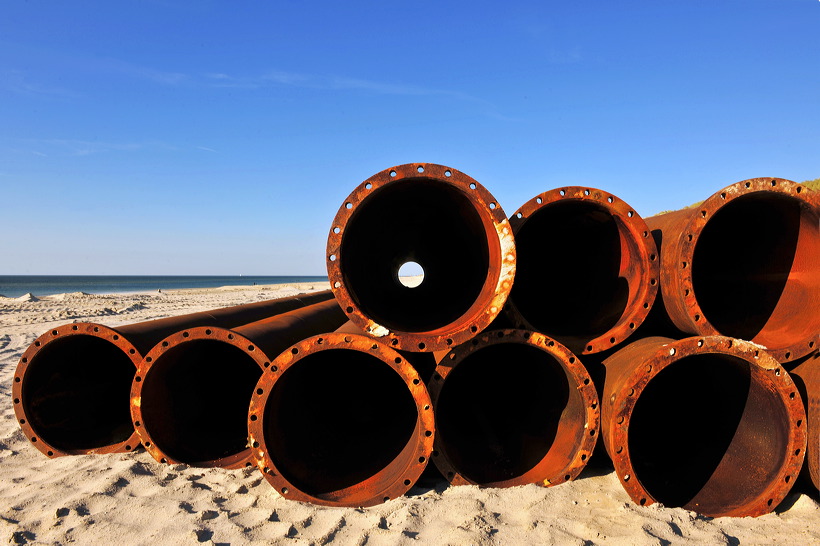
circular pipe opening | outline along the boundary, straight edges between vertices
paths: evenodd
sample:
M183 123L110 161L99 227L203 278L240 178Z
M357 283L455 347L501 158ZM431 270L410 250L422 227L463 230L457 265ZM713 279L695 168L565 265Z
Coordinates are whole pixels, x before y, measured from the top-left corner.
M500 262L498 242L491 243L480 214L467 195L453 185L425 178L409 178L376 189L361 202L347 223L341 242L339 264L347 289L362 312L373 320L389 329L405 332L426 332L446 327L467 313L480 297L490 274L490 263ZM410 289L399 281L399 268L408 261L423 264L424 283Z
M820 227L817 212L802 201L788 195L770 192L755 192L736 198L719 209L704 226L698 238L692 260L692 286L699 305L705 318L723 335L750 340L770 348L787 347L798 343L820 331L820 314L815 312L820 300L820 262L816 259L820 244Z
M424 277L424 270L422 266L416 262L408 261L399 267L397 274L399 282L404 286L408 288L414 288L422 284Z
M207 465L217 460L235 455L248 448L247 412L254 389L263 371L254 359L236 346L221 341L191 339L173 347L156 357L141 383L141 403L142 425L156 447L171 459L193 465Z
M516 278L510 297L518 311L532 328L560 341L573 351L582 352L586 341L598 337L618 325L627 313L627 307L638 287L630 285L627 275L635 271L622 272L622 263L633 259L624 252L631 252L634 245L624 227L605 207L593 202L577 200L564 200L545 204L531 214L516 231L517 265Z
M31 358L21 388L21 400L28 423L42 440L54 447L65 452L79 452L106 447L125 441L133 434L129 405L129 393L136 369L130 357L114 344L104 339L87 335L69 335L48 342Z
M439 442L449 464L468 481L483 485L502 485L496 482L515 481L504 485L519 485L555 477L568 466L580 447L585 433L586 417L584 403L574 383L555 356L533 346L515 343L498 343L481 348L466 356L447 376L435 401L436 422Z
M788 412L777 391L760 379L745 360L728 355L707 354L685 357L669 365L650 381L640 395L630 417L628 446L635 477L654 499L670 507L682 507L706 514L722 514L729 509L757 502L776 479L787 457L790 425Z
M347 505L370 504L375 494L381 503L382 492L403 476L402 470L417 463L416 445L422 435L418 433L418 409L408 386L397 372L375 356L357 350L329 349L306 355L289 367L277 378L267 399L263 415L262 432L268 455L282 476L303 493L318 499Z

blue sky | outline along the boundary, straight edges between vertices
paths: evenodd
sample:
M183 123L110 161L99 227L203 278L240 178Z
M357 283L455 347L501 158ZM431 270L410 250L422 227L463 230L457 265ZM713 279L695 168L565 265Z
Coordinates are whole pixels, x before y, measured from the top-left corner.
M0 12L0 230L3 234L0 274L325 274L324 249L330 223L347 194L364 179L392 165L429 161L459 169L488 187L510 216L527 198L560 185L600 187L624 199L645 216L691 204L736 181L757 176L776 176L799 181L820 177L820 0L680 0L545 2L290 2L229 2L157 0L140 2L20 1L4 2Z

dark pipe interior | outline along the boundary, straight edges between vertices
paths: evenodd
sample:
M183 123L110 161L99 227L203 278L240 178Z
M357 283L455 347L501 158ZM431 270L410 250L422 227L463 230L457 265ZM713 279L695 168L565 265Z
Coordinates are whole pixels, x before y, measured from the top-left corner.
M446 326L465 314L479 297L488 275L490 260L489 243L481 218L471 201L459 190L447 184L421 178L393 183L376 191L361 203L346 227L340 251L341 266L347 288L362 311L374 320L390 329L408 332L425 332ZM398 271L403 264L410 261L418 263L424 270L423 283L414 289L406 287L399 281Z
M817 331L820 320L809 302L817 302L820 285L820 265L815 258L820 244L817 217L806 210L799 200L780 194L760 192L740 197L724 206L708 221L699 237L692 261L692 278L694 293L706 319L723 335L755 341L767 346L781 347L793 344ZM810 236L809 244L797 244L804 228ZM781 313L780 317L770 322L772 316ZM802 271L793 271L796 262Z
M569 422L562 423L562 418L569 402L575 402L576 396L570 397L569 383L566 373L558 361L550 354L529 345L507 343L487 346L467 357L448 375L437 400L436 409L437 432L451 464L466 478L480 485L517 478L537 466L553 447L560 425L572 426ZM557 451L565 452L561 445Z
M143 379L141 404L143 424L157 447L173 459L190 464L202 463L241 453L247 446L247 413L255 386L262 372L258 364L242 350L230 344L214 340L192 340L173 347L156 359Z
M320 498L358 484L376 475L391 463L412 440L418 417L417 407L407 385L396 371L374 356L354 350L331 349L307 355L285 371L275 384L267 400L264 415L264 439L270 455L283 477L304 493ZM373 491L381 489L385 483L372 483ZM385 476L383 482L392 483L396 476Z
M537 330L560 340L570 337L594 338L606 332L616 325L626 310L629 294L628 281L620 275L621 253L621 236L618 224L612 215L603 207L594 203L579 201L560 201L543 206L523 223L516 233L517 262L516 277L510 296L519 312Z
M786 455L788 420L784 407L776 392L752 380L749 364L742 359L725 355L707 354L683 358L663 370L648 384L635 405L629 427L629 451L636 478L656 500L670 507L689 507L703 513L718 513L728 507L739 506L755 498L778 471Z
M42 439L56 448L65 451L96 449L125 441L133 434L129 405L131 384L136 370L132 360L115 345L104 339L85 335L70 335L52 341L43 347L29 363L22 389L22 402L30 425Z

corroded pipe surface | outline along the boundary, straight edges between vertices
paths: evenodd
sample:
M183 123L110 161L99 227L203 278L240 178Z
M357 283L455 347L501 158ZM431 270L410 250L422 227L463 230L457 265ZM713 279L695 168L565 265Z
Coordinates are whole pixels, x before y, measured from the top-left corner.
M292 344L315 334L334 330L347 319L335 300L329 300L231 329L212 327L187 328L168 337L155 346L140 364L133 381L131 393L131 417L140 440L150 454L159 462L171 464L184 463L192 466L234 468L252 465L252 454L248 446L247 412L256 383L277 355Z
M698 206L648 218L647 223L660 243L661 263L661 292L666 313L677 328L686 333L698 335L722 335L749 340L763 346L779 361L785 362L808 354L817 347L820 317L816 310L820 307L820 212L814 192L799 184L779 178L755 178L733 184L714 194Z
M545 192L528 201L509 219L515 233L517 253L517 274L507 306L508 314L517 327L541 332L557 340L577 354L589 354L608 350L627 339L644 320L656 298L659 276L659 263L656 245L644 220L624 201L602 190L582 187L564 187Z
M158 341L169 334L182 328L203 325L221 325L234 326L331 298L331 291L317 293L260 302L121 326L116 329L93 323L78 323L59 326L40 336L23 354L16 370L12 389L15 413L22 430L31 443L49 457L97 453L131 452L139 443L130 418L129 393L135 372L145 353Z
M489 192L466 174L441 165L421 163L403 165L384 170L363 182L347 198L334 219L327 243L327 264L332 290L352 321L369 335L384 339L394 348L420 352L446 349L464 342L485 328L500 312L512 286L516 263L513 236L507 217ZM424 270L421 285L410 288L399 280L399 270L406 263L417 263Z
M448 351L430 352L414 352L398 350L396 351L411 364L417 372L424 383L427 384L434 373L437 363L440 359ZM335 332L351 334L366 335L356 324L349 320L335 330Z
M602 426L604 443L623 486L636 504L648 505L658 502L670 507L683 507L707 516L757 516L773 511L791 488L799 474L806 448L806 416L797 388L789 375L774 358L752 343L720 336L706 336L675 340L657 337L645 338L632 343L605 360L606 373L602 401Z
M805 472L816 490L820 490L820 353L814 353L808 357L790 372L802 396L807 416L807 431L808 439L804 474Z
M428 392L416 371L398 352L364 335L331 333L307 339L286 350L273 361L258 383L248 417L251 445L260 469L269 483L285 498L329 506L372 506L402 495L412 487L426 466L433 448L434 420Z
M574 479L586 465L598 436L599 415L598 396L587 372L578 359L565 347L540 333L518 330L497 330L482 333L471 341L452 350L440 363L429 386L435 412L437 431L433 462L452 484L474 484L497 487L507 487L533 483L550 486Z

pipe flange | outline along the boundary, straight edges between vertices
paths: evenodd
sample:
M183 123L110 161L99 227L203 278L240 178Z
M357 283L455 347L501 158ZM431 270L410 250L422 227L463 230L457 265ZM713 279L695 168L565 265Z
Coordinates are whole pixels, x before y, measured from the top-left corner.
M161 426L162 419L158 416L158 422L152 425L143 406L145 395L144 391L152 381L152 371L157 363L169 352L193 342L209 340L223 343L235 347L258 365L262 373L271 364L268 356L246 337L231 330L219 327L196 327L182 330L166 338L155 346L139 364L131 389L131 414L137 436L147 452L157 461L164 464L183 464L203 468L213 467L234 469L253 466L253 455L249 447L227 456L202 461L182 460L169 452L167 446L159 445L156 430L152 433L153 426Z
M326 260L331 287L342 308L360 329L397 349L418 352L444 350L463 343L487 327L500 312L512 287L516 261L513 235L506 215L493 196L478 182L456 169L429 163L412 163L385 169L362 182L345 200L335 217L328 238ZM420 288L401 288L397 272L401 263L418 260L425 272ZM447 318L432 319L430 310L448 309ZM417 320L411 325L406 317L418 314ZM417 217L426 214L430 216L425 223ZM457 267L465 267L465 272L454 272ZM459 229L441 228L442 224Z
M472 340L452 350L441 360L428 386L436 413L437 430L433 460L438 469L454 485L478 484L482 486L509 487L533 483L544 486L551 486L573 480L580 474L589 460L599 435L600 411L598 395L587 371L578 358L563 345L540 333L523 330L506 329L484 332ZM454 371L475 370L480 375L487 375L473 367L479 362L471 362L459 369L460 365L481 351L500 347L504 345L531 348L552 358L561 368L561 375L566 381L568 399L556 421L557 429L553 443L537 456L534 462L520 474L506 479L492 479L488 481L476 478L454 461L450 453L449 440L441 425L442 393ZM509 373L509 365L521 358L511 358L511 362L498 362L497 374ZM539 390L550 387L552 382L532 387ZM498 401L486 400L487 404L502 404ZM559 398L551 392L546 398ZM496 393L501 397L512 393ZM495 380L491 377L485 381L491 382ZM525 396L519 393L514 396Z
M130 361L136 370L142 356L132 343L116 330L96 323L74 323L56 327L38 337L24 352L15 371L12 387L13 406L18 423L27 439L41 452L51 458L68 455L101 454L129 452L139 445L139 439L134 431L124 439L94 447L82 448L59 448L49 441L48 432L40 431L35 419L33 424L28 407L30 401L27 396L27 382L31 377L31 369L37 365L38 359L57 345L66 341L77 340L84 336L110 343Z
M661 256L661 288L666 309L675 325L683 331L705 336L722 335L737 337L747 337L723 328L716 327L698 300L697 287L692 277L700 268L694 259L697 246L707 226L718 213L739 199L746 200L755 196L778 195L798 202L800 206L799 237L796 243L800 256L792 267L800 268L792 281L791 271L785 286L780 288L785 294L791 284L796 289L787 297L789 309L777 310L781 317L766 340L759 333L749 340L761 345L781 363L808 355L820 345L820 319L814 311L820 304L820 266L815 259L820 246L820 229L817 224L820 214L816 193L802 185L785 179L768 177L748 179L725 187L695 207L679 233L665 234ZM786 326L784 317L790 312L799 317ZM723 245L725 253L736 252L730 240ZM811 310L803 319L795 309ZM789 332L800 329L798 335ZM788 335L789 341L782 341Z
M685 358L703 355L724 355L744 360L749 366L751 377L761 385L761 391L773 393L788 417L788 422L782 423L787 441L780 462L772 479L761 484L761 490L750 499L735 499L717 507L706 508L689 504L683 507L711 517L736 516L758 516L772 511L789 492L800 472L805 455L807 438L806 414L795 384L784 368L769 354L753 343L721 336L704 336L663 343L654 342L665 338L646 338L624 348L622 358L618 352L605 362L608 375L614 375L615 386L606 385L604 390L603 411L604 440L621 484L636 504L648 506L658 501L642 483L640 473L636 472L630 446L630 428L635 408L643 393L657 375L671 365ZM743 468L732 464L733 472L742 472Z
M616 265L618 278L626 280L628 294L614 324L596 328L597 332L558 333L548 326L542 327L536 317L526 315L516 303L517 299L532 302L535 292L548 295L554 300L554 292L569 288L557 286L541 286L525 289L528 265L522 265L507 305L507 312L516 327L541 332L565 344L576 354L591 354L608 350L628 339L644 321L656 299L660 276L660 262L656 245L644 220L624 200L597 188L571 186L558 188L539 194L522 205L509 220L516 236L519 262L525 264L536 259L525 254L528 249L521 238L522 231L533 224L534 218L570 206L580 207L583 214L593 213L609 215L617 231L617 250L620 254ZM577 309L551 308L547 304L538 306L543 312L558 315L577 313ZM539 246L530 252L548 254L555 249L543 244L544 238L533 236L533 242ZM559 255L553 268L567 268L572 266L560 262L564 259ZM536 268L532 267L529 274L536 276ZM603 270L604 267L587 269ZM602 307L610 302L601 302Z
M250 406L248 420L250 444L258 466L265 478L280 495L288 499L328 506L373 506L404 495L416 482L428 463L433 447L435 426L430 397L424 384L411 364L393 349L364 335L340 333L329 333L305 339L286 350L272 362L257 384ZM266 438L266 418L293 417L267 408L268 404L281 399L282 393L277 390L288 378L304 359L320 355L338 359L342 351L370 360L381 369L385 366L404 384L415 408L415 427L400 452L385 466L366 476L358 476L355 484L332 491L309 491L293 479L285 461L278 459L270 439ZM376 407L361 410L367 413L377 413L385 409ZM305 471L314 475L323 473L318 468L312 467ZM334 406L333 413L343 412L346 408ZM368 433L384 435L383 430ZM349 367L342 371L354 373Z

